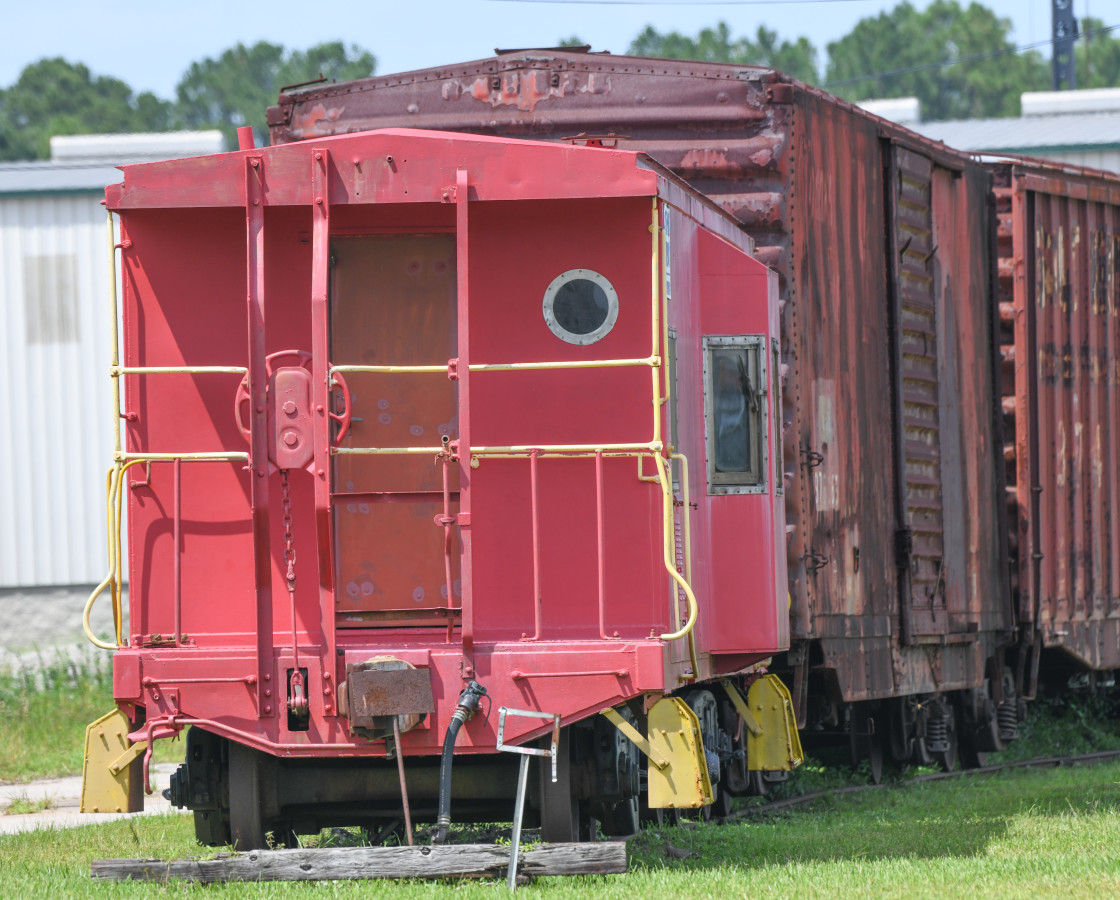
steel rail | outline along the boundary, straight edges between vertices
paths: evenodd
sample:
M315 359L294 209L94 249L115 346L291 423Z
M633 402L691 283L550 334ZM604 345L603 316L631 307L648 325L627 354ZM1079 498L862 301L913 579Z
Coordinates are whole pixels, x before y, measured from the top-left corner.
M1041 757L997 765L920 775L904 781L892 783L853 785L816 791L795 797L783 798L733 812L715 821L725 823L812 803L820 799L878 789L906 787L924 783L980 775L989 775L1020 768L1057 768L1074 765L1106 762L1120 757L1120 749L1083 754L1052 757Z

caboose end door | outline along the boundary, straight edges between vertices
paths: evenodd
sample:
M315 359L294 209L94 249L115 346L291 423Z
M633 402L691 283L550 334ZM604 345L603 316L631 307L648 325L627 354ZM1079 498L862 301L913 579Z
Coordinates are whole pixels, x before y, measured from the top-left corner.
M458 437L457 392L447 373L448 361L456 356L456 247L454 233L357 235L333 238L331 248L330 332L332 364L344 369L352 400L352 425L333 462L331 499L334 524L336 622L340 628L380 625L437 625L453 621L459 606L459 538L457 526L443 527L438 519L458 512L458 464L432 449L447 445ZM369 367L363 371L345 371L346 366Z

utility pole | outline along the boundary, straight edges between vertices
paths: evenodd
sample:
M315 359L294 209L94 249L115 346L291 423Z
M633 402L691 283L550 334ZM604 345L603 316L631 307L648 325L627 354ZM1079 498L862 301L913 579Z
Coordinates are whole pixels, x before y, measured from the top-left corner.
M1052 89L1056 91L1064 89L1072 90L1076 89L1075 43L1078 36L1078 27L1073 8L1073 0L1052 0Z

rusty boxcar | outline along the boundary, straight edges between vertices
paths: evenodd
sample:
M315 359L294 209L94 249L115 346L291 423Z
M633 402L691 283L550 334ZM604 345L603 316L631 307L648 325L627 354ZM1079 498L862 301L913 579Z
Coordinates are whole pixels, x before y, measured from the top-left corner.
M1019 627L1009 592L995 303L995 224L990 175L978 162L767 68L528 49L473 62L292 91L268 111L273 143L282 144L394 124L642 149L737 217L779 276L783 351L783 457L792 648L780 663L791 678L799 722L812 733L847 733L855 756L869 758L876 772L884 754L953 763L958 735L968 762L1015 736L1016 684L1006 677Z
M640 796L653 808L717 805L800 758L789 696L765 663L789 645L781 467L777 280L730 216L649 158L633 152L400 129L130 167L105 200L120 226L123 361L118 358L115 295L112 369L120 430L109 477L110 573L103 584L119 602L121 503L128 509L129 631L113 640L115 713L88 732L84 809L134 806L153 741L189 730L186 761L172 781L171 800L194 810L198 839L252 848L326 825L384 826L404 813L448 828L452 797L456 818L508 818L525 787L504 748L543 743L554 763L527 799L548 840L573 840L597 821L608 834L635 830ZM647 790L637 748L651 755Z
M1000 298L1004 363L1003 391L1008 440L1005 451L1012 515L1012 553L1018 613L1023 625L1021 662L1027 694L1033 694L1044 649L1048 668L1060 671L1063 657L1068 666L1095 671L1120 668L1120 389L1120 352L1118 259L1120 255L1120 176L1037 159L1007 158L990 161L1000 213Z

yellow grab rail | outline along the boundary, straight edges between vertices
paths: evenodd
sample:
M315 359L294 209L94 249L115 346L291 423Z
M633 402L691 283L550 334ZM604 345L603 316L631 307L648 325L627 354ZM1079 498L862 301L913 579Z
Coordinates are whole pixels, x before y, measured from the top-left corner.
M625 358L594 360L550 361L510 363L473 363L468 366L468 371L472 373L481 372L626 367L661 367L661 358L655 355L644 358ZM338 365L331 367L329 371L331 375L337 372L349 374L447 374L449 365Z

